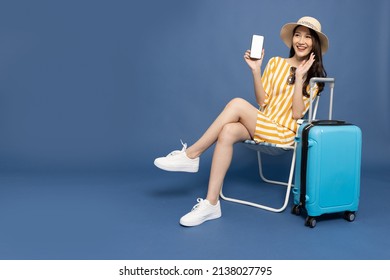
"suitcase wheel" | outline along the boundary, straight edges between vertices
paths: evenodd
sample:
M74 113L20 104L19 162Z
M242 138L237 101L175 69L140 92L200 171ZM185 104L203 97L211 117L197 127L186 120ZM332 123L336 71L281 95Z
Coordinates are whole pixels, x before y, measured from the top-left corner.
M356 212L346 211L344 214L344 219L348 220L346 221L352 222L354 221L356 216L355 213Z
M300 205L294 205L292 209L292 214L294 214L298 216L301 214L301 209Z
M305 226L309 226L310 228L314 228L316 226L316 222L317 223L315 218L313 217L307 216L305 222Z

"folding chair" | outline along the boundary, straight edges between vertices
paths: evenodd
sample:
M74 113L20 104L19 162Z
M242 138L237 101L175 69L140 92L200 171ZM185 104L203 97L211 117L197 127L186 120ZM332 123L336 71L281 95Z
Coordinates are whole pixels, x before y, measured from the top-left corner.
M244 200L228 197L223 194L223 186L221 187L220 196L224 200L255 207L274 212L280 212L284 211L288 204L291 191L295 165L296 153L296 143L290 146L274 144L263 142L257 143L252 140L246 140L243 144L247 147L256 151L257 151L259 174L262 180L267 183L286 186L285 198L283 204L280 208L276 208L252 202ZM261 154L263 153L271 155L279 155L287 152L292 152L292 156L289 175L287 182L272 180L266 178L263 173ZM332 119L333 90L334 88L334 78L312 78L310 81L311 92L316 82L329 82L330 92L330 102L329 119ZM320 93L313 101L310 93L310 98L309 115L307 121L311 121L316 119L317 111L320 98ZM303 118L297 122L300 124L305 120ZM312 112L312 104L314 101L314 112Z

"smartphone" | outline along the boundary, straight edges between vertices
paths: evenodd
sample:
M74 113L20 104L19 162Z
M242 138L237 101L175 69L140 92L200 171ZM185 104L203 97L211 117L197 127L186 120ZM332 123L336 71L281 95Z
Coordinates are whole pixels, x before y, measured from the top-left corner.
M250 51L251 49L250 57L254 59L261 59L263 47L264 39L264 37L259 35L253 35L252 38L251 47Z

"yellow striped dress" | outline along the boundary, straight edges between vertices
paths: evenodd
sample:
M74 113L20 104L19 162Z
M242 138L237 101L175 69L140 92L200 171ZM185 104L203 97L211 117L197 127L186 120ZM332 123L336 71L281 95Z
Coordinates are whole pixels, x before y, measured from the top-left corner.
M276 144L289 145L293 144L297 129L297 121L292 116L292 103L294 88L294 84L289 85L287 81L290 74L290 70L291 66L286 59L279 57L272 57L269 61L264 70L262 77L262 81L263 87L266 93L266 98L262 108L258 111L256 127L254 135L254 140L257 142L267 142ZM310 101L308 97L303 96L305 107L305 114L308 109ZM316 87L314 91L315 96L317 94L318 88ZM307 90L309 93L309 86Z

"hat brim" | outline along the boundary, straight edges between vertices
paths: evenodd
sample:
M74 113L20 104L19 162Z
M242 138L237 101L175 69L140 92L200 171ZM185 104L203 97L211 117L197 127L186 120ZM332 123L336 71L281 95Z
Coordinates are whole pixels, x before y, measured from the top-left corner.
M295 27L300 26L304 26L316 32L320 38L320 42L322 54L323 54L328 50L329 42L328 38L324 33L316 31L308 26L303 25L305 24L290 23L286 23L282 28L280 34L281 40L285 43L288 48L291 48L292 44L293 31Z

